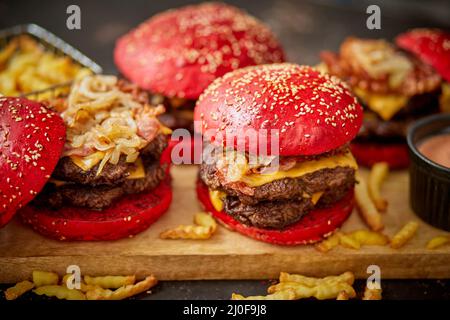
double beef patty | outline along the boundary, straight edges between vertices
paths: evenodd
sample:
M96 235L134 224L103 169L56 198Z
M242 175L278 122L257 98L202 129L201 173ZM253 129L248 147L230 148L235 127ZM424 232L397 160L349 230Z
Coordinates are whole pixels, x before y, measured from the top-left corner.
M38 206L44 206L57 209L65 205L69 205L87 208L97 210L101 210L109 206L117 199L127 194L132 194L141 192L155 188L165 178L165 168L159 164L159 159L163 150L167 145L167 137L163 135L159 135L141 151L141 156L145 169L145 177L138 179L127 179L129 173L136 165L125 162L125 157L121 157L119 163L115 165L109 163L105 165L100 175L96 176L98 165L88 171L84 171L73 163L70 158L65 157L60 160L52 176L52 178L66 182L65 184L58 186L54 183L50 182L46 184L43 191L35 198L34 204Z
M348 167L338 167L331 169L322 169L298 178L287 178L273 181L258 187L235 188L231 185L223 185L218 177L215 164L202 164L200 170L200 178L210 189L223 191L227 195L224 201L224 208L225 212L244 224L261 228L281 229L298 221L301 217L314 208L329 206L343 198L355 183L355 169ZM315 192L323 192L318 202L314 204L311 197Z

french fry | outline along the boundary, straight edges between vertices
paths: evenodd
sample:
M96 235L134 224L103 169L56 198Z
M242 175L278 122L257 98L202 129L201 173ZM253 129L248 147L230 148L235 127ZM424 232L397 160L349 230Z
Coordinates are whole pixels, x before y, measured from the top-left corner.
M49 272L36 270L32 272L32 280L34 284L36 287L53 285L57 285L59 281L59 279L58 274L57 274L53 272Z
M23 281L18 283L14 286L9 288L5 291L5 299L8 300L14 300L16 299L25 293L34 288L34 283L33 283L29 281Z
M347 292L345 291L341 291L338 295L336 299L337 300L349 300L350 298Z
M285 290L281 290L265 296L251 296L245 297L239 294L233 293L231 299L234 300L294 300L296 297L295 291L291 289L287 289Z
M441 235L433 238L430 240L428 242L426 246L427 249L432 250L440 247L450 242L450 236Z
M74 289L68 289L67 287L58 285L47 285L39 287L32 291L39 295L45 295L51 297L57 297L58 299L73 300L85 300L86 298L85 294L78 290Z
M356 294L352 286L345 282L323 282L319 283L315 286L311 287L305 285L297 282L281 282L268 288L268 293L271 294L280 291L284 291L288 289L294 290L295 294L295 299L311 298L313 297L319 300L331 299L335 299L342 291L346 292L348 296L352 298L356 296Z
M388 201L382 197L380 192L381 186L387 176L389 171L389 165L385 162L379 162L381 163L376 163L372 166L369 177L368 185L368 189L369 195L373 202L375 206L379 211L383 212L387 209Z
M399 249L400 248L404 245L414 236L417 231L419 224L415 221L410 221L397 232L392 239L391 242L390 246L395 249Z
M88 285L97 286L104 289L116 289L122 287L122 286L131 285L135 283L135 276L108 276L92 277L88 275L87 275L85 276L84 277L84 282Z
M347 236L353 239L359 243L361 245L367 245L371 246L372 245L383 246L388 244L389 240L387 236L381 233L367 230L358 230L350 233L347 233Z
M362 299L363 300L381 300L382 298L382 289L370 289L366 286L365 288L364 295Z
M194 222L198 225L181 225L173 229L166 230L160 234L160 238L165 239L185 239L202 240L209 239L215 232L217 228L217 224L215 220L208 214L204 213L197 213L194 217Z
M210 229L211 233L213 233L215 232L217 228L217 224L215 220L212 216L208 214L203 212L199 212L194 215L194 223L200 226L206 227Z
M327 252L338 245L339 245L340 239L339 234L336 232L324 240L315 245L315 249L321 252Z
M358 241L347 235L343 233L340 233L339 235L340 245L344 246L344 247L357 250L360 249L361 245Z
M97 289L91 291L87 291L86 296L88 300L120 300L125 299L143 292L148 290L152 287L157 284L157 279L152 275L147 277L142 281L135 284L131 284L123 286L113 291L108 289L97 288Z
M80 287L78 290L85 293L88 291L91 291L101 287L97 285L87 284L83 282L80 283ZM71 274L67 274L63 277L62 281L62 285L68 287L67 283Z
M355 198L358 210L361 216L367 225L374 231L381 231L384 227L381 216L374 204L369 196L367 188L366 183L362 177L357 172L356 177L358 182L355 186Z
M279 279L280 282L293 282L301 284L309 287L313 287L325 283L336 283L341 282L346 283L353 286L354 280L354 274L351 272L345 272L337 276L329 276L322 278L309 277L297 274L292 274L281 272Z

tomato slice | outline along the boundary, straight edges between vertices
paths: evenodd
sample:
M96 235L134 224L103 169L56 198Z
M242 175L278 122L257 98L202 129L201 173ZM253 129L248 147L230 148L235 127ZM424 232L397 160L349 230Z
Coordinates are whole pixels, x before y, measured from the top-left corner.
M161 216L169 208L172 198L172 191L169 177L163 181L154 189L149 192L131 195L122 198L112 206L102 211L98 211L74 207L67 207L56 210L45 208L38 208L30 205L19 211L19 215L24 223L31 226L34 230L45 236L59 240L114 240L135 235L145 230Z
M357 143L353 142L351 145L351 152L355 157L358 163L364 166L369 167L378 162L388 162L390 169L406 169L409 165L409 155L407 145L399 143L397 144L388 144L366 143Z
M352 212L354 205L353 189L349 193L332 207L316 209L308 213L297 222L282 230L256 228L242 224L223 211L219 212L214 209L210 200L207 186L200 180L198 180L196 188L198 198L207 211L211 212L213 216L230 229L260 241L280 245L289 245L310 244L322 240L342 225Z

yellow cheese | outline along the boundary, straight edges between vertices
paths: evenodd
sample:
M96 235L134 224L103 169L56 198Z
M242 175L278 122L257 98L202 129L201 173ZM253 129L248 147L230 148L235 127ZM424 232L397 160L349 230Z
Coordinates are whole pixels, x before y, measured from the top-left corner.
M400 95L392 95L394 94L387 95L370 93L360 88L354 88L355 93L367 106L371 110L376 113L384 120L389 120L400 110L406 105L408 101L408 97Z
M313 202L314 206L319 200L323 194L325 192L317 192L313 194L311 200Z
M224 192L216 190L209 190L209 192L210 200L215 210L219 211L219 212L223 210L224 207L223 200L226 196L226 195Z
M70 156L71 159L73 163L82 169L82 170L87 171L89 170L100 162L103 158L105 154L104 152L98 151L90 155L82 157L80 156Z
M440 97L440 107L442 112L450 112L450 83L446 82L445 81L442 85L442 93Z
M331 157L302 162L287 171L277 171L272 173L262 174L253 174L244 176L239 180L251 187L257 187L271 182L277 180L285 178L297 178L302 176L322 169L331 168L331 169L339 166L346 167L351 167L357 170L357 165L355 160L350 152L338 155Z
M128 175L127 179L141 179L145 177L145 169L143 165L142 160L141 158L138 158L134 164L136 168L134 170L129 172L129 177Z
M165 135L168 135L172 133L172 129L169 128L161 124L160 127L160 132Z

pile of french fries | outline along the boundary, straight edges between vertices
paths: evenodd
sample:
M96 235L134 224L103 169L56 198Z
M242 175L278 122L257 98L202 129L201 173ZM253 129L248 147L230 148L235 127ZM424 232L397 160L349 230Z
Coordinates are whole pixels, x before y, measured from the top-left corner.
M67 300L122 300L147 291L157 284L157 280L152 274L143 280L136 283L136 276L107 276L93 277L86 275L81 283L79 289L73 289L74 283L74 277L69 274L65 275L60 282L58 274L51 272L37 270L32 272L32 281L26 280L18 283L14 286L9 288L5 291L5 296L6 300L14 300L32 289L35 294Z
M367 245L373 245L384 246L389 244L391 248L398 249L404 246L416 234L420 224L414 220L407 223L390 239L380 231L384 229L384 224L382 220L382 213L386 212L388 205L388 201L381 195L381 188L389 172L389 168L387 163L381 162L373 165L368 178L368 184L357 172L356 177L358 182L355 188L355 197L358 211L366 224L372 230L359 230L348 233L337 231L326 239L314 246L319 252L326 252L339 245L347 248L358 249L362 246ZM432 250L440 247L446 244L450 243L450 235L442 235L433 238L426 243L426 248Z
M4 47L0 51L0 93L6 96L16 96L36 91L43 90L58 84L63 84L92 73L89 69L83 67L73 61L70 57L57 55L44 49L39 43L29 36L25 35L21 35L14 38Z
M329 276L322 278L307 277L307 276L282 272L281 271L278 284L273 285L268 288L268 295L262 296L251 296L245 297L240 294L232 293L232 300L295 300L309 298L314 298L320 300L330 299L345 300L356 298L357 295L353 287L354 279L353 273L347 272L337 276ZM363 298L365 300L381 300L381 289L370 289L366 287Z

